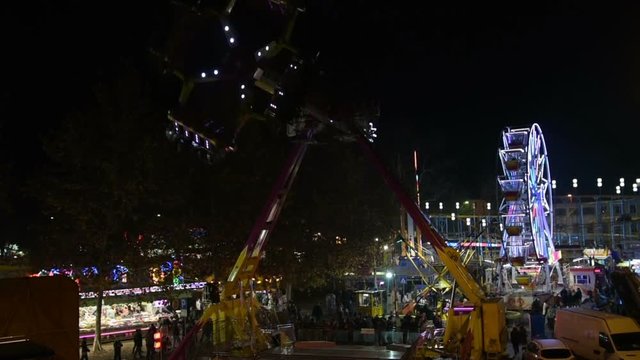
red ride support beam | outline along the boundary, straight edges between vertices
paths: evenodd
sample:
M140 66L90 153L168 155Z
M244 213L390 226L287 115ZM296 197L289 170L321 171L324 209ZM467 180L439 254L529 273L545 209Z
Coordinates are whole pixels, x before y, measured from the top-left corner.
M271 235L276 224L290 189L297 174L307 149L309 143L314 134L314 129L308 129L305 136L296 143L284 165L282 170L277 180L274 184L268 200L256 220L243 249L228 277L222 297L226 298L234 293L238 289L237 282L246 280L250 278L255 274L260 258L261 252Z

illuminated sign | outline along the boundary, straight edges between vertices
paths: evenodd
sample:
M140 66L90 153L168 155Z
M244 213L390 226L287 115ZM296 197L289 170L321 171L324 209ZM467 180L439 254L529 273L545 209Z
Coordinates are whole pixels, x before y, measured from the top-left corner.
M476 242L467 243L467 242L462 243L451 241L446 241L447 245L453 247L461 246L464 247L482 247L497 248L501 247L501 243Z

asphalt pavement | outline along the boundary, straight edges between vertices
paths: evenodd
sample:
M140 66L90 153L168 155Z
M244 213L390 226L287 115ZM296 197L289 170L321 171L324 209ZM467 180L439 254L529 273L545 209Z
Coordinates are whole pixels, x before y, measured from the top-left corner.
M108 342L103 344L103 351L94 352L91 344L90 347L91 351L89 354L89 360L114 360L114 351L113 342ZM122 360L133 360L134 358L132 353L133 349L133 340L126 340L122 342L123 346L121 350ZM143 348L143 356L146 355ZM79 352L79 359L80 357L80 350ZM146 359L146 357L143 358Z

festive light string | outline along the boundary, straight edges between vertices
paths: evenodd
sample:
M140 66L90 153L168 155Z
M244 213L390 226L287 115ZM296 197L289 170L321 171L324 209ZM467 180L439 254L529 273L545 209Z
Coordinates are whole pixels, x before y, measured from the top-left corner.
M207 282L198 282L194 283L182 284L177 285L163 286L156 286L136 288L125 289L105 290L103 293L105 297L122 296L141 295L151 293L161 292L169 290L191 290L204 288ZM80 299L86 299L97 298L98 294L95 292L80 292Z

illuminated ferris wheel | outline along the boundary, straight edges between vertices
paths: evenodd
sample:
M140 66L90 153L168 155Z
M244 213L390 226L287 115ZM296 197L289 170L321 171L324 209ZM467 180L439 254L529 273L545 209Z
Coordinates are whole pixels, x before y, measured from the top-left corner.
M526 262L531 261L553 264L558 260L554 257L553 232L552 191L547 150L542 132L538 124L534 124L529 128L506 128L502 133L503 147L499 149L499 157L501 161L503 173L498 180L504 196L499 209L502 218L503 230L503 256L511 263L515 265L522 265Z

